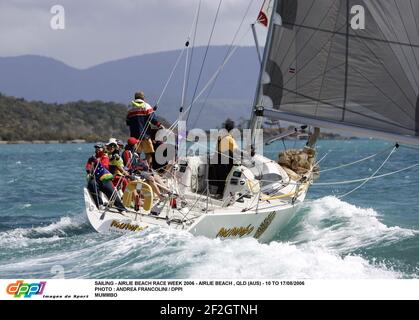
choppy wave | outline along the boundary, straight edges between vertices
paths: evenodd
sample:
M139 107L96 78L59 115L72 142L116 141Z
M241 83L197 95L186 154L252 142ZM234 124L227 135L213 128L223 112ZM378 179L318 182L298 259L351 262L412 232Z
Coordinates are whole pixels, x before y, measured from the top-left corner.
M159 230L155 230L143 237L133 236L124 236L108 240L104 242L96 240L85 243L87 245L61 251L0 266L0 273L2 277L8 274L36 277L51 277L53 268L62 267L64 277L105 278L247 278L331 279L398 278L403 275L383 265L373 265L363 258L354 256L341 257L326 250L313 247L301 247L285 243L273 242L268 245L259 243L253 239L225 241L194 237L188 234L182 234Z
M419 231L396 227L389 227L379 221L379 214L374 210L369 208L367 209L358 207L331 196L314 201L306 205L304 218L300 221L301 230L295 238L295 243L305 243L309 242L314 246L344 253L353 251L360 248L364 248L379 244L384 245L389 245L417 235Z
M254 239L229 240L225 241L196 237L188 233L156 228L149 229L146 233L121 236L98 234L92 231L85 219L81 216L62 218L58 221L46 226L24 229L15 229L0 233L0 246L14 248L22 253L15 258L0 263L0 278L14 277L50 278L55 276L56 270L63 270L58 275L70 278L247 278L335 279L396 278L407 277L394 265L372 260L352 253L358 248L370 246L379 243L393 243L416 235L416 231L395 227L387 227L378 220L378 215L374 210L358 208L332 197L326 197L307 205L302 211L303 216L297 224L298 233L284 242L274 241L268 244L261 244ZM28 252L33 252L29 257L24 254Z
M39 244L46 242L50 242L54 241L75 235L79 235L91 229L86 220L81 216L74 217L62 217L59 221L43 226L31 228L18 228L1 232L0 233L0 247L15 248L25 247L33 245L34 243Z

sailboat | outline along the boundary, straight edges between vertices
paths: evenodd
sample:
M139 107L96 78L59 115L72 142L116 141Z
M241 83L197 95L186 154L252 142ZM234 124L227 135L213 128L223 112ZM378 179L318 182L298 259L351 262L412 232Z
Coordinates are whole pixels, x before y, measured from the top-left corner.
M131 190L141 192L145 200L141 211L130 210L122 214L111 207L101 210L96 207L88 190L84 191L86 210L89 221L98 232L140 233L154 226L187 231L197 236L224 239L255 238L262 242L269 242L288 225L305 199L310 188L317 176L316 143L321 128L343 131L391 141L402 144L419 145L419 32L417 18L419 14L419 2L407 0L360 0L356 1L346 0L265 0L258 22L269 26L251 118L250 127L254 134L261 129L265 119L278 120L310 126L312 130L304 149L281 154L282 161L273 161L260 154L253 154L250 160L235 165L225 180L225 189L221 198L215 198L208 187L210 166L207 162L208 155L181 157L177 159L172 176L165 179L174 192L166 202L154 200L150 186L144 181L133 181L123 196L127 208L132 204ZM288 163L298 163L302 159L306 160L303 170Z

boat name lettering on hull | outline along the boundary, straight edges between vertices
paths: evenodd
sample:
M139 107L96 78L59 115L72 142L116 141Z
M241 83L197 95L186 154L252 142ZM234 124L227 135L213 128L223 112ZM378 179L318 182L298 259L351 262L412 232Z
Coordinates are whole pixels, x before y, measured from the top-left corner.
M110 226L111 228L113 227L122 230L127 230L135 232L139 232L144 230L148 228L148 226L142 227L140 226L127 223L121 223L115 220L113 220Z
M250 224L246 227L241 227L225 228L221 228L216 236L216 238L225 238L239 236L240 238L250 234L253 232L254 228L255 227Z
M273 212L269 214L262 223L257 230L254 236L254 238L259 239L262 235L268 228L274 219L277 213Z

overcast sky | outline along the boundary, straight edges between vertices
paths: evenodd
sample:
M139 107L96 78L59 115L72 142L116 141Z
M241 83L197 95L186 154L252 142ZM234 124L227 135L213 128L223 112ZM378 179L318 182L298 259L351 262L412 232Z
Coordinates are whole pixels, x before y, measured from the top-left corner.
M191 28L199 0L31 0L0 0L0 57L30 54L42 55L55 58L77 68L85 68L104 62L146 53L182 48ZM215 32L213 44L230 44L250 2L251 8L242 29L241 35L249 31L249 25L256 19L263 0L223 0L219 20ZM202 45L207 43L219 0L202 0L202 8L198 31L198 44ZM65 8L66 30L53 30L49 25L53 16L50 12L53 5L61 5ZM254 45L250 30L240 43L242 45Z

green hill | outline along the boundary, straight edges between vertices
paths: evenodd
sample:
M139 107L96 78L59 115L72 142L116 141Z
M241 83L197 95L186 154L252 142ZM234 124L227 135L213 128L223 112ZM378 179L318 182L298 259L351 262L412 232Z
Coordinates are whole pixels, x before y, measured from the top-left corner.
M129 131L125 121L127 110L127 106L111 102L94 101L90 102L80 101L63 104L51 104L38 101L26 101L25 99L6 96L0 94L0 141L16 141L23 140L27 141L44 140L53 140L66 141L79 139L89 141L103 141L107 140L111 137L119 138L124 140L129 136ZM159 118L164 125L168 126L166 119Z

